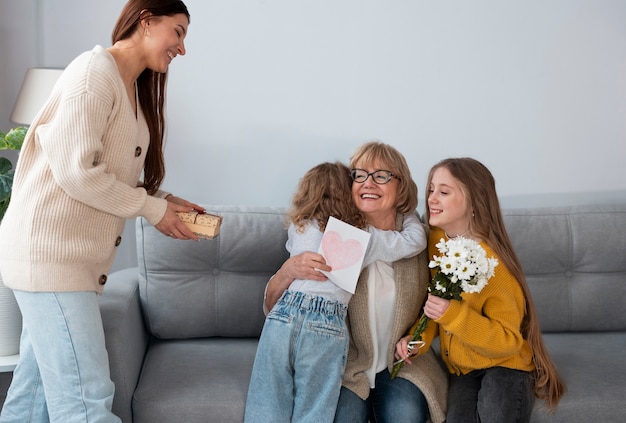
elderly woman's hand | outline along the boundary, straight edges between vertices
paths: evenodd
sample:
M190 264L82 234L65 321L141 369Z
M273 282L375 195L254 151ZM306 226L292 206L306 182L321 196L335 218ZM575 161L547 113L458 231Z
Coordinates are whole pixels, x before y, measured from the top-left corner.
M407 335L399 340L396 345L396 350L394 354L395 359L403 361L407 364L411 364L410 357L416 356L421 348L425 345L423 341L412 341L410 335Z
M324 257L318 253L310 252L304 252L285 261L279 270L270 280L266 288L265 301L265 306L266 310L270 310L275 304L283 293L295 279L299 279L316 280L322 282L327 280L326 276L318 270L329 271L333 269L326 264Z
M311 252L305 252L290 258L282 265L279 273L283 272L283 277L292 281L296 279L300 279L324 281L327 280L326 276L318 270L328 271L328 272L332 270L330 266L327 265L323 256L317 253Z

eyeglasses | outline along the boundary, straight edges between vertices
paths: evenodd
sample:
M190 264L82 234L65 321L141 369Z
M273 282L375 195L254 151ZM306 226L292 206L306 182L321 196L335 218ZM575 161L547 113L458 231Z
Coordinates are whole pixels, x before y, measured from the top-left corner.
M400 179L389 171L385 170L377 170L369 174L365 169L352 169L350 174L354 182L363 183L371 176L374 182L379 185L387 184L389 182L394 178Z

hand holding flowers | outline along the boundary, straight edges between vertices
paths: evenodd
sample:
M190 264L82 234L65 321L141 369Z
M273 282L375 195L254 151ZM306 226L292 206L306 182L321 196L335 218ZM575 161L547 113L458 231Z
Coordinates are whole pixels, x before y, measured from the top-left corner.
M460 237L447 240L441 239L436 246L441 256L435 255L429 264L429 268L436 268L437 272L429 284L428 291L431 295L447 300L455 299L462 300L461 293L479 293L487 285L488 281L494 274L494 270L498 263L495 258L488 258L484 249L475 240ZM398 343L409 342L408 354L412 354L414 348L411 342L422 341L422 334L426 328L430 319L426 314L422 314L410 337L406 337ZM402 367L407 356L394 363L391 378L395 378Z

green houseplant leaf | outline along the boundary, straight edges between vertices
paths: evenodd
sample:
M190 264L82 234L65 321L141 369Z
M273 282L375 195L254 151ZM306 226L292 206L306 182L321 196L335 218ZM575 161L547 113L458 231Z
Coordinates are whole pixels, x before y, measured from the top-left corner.
M16 127L18 128L11 129L5 136L6 143L8 148L12 150L20 150L22 146L27 130L27 127Z
M13 165L9 159L4 157L0 157L0 222L3 218L10 201L14 174ZM4 150L8 149L13 150L20 150L22 146L27 130L27 127L19 127L12 129L7 133L0 131L0 150Z

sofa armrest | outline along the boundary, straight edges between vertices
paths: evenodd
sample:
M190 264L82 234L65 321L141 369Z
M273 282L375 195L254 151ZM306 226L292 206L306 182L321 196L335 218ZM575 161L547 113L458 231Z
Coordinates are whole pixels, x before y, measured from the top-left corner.
M115 394L113 404L113 412L121 418L123 422L132 422L132 398L137 385L150 337L146 331L143 320L139 297L138 268L130 268L110 274L103 294L99 300L111 373L111 378L115 385Z

